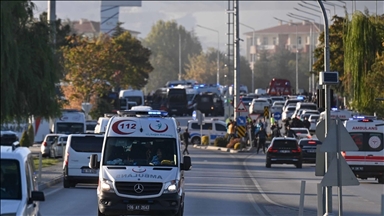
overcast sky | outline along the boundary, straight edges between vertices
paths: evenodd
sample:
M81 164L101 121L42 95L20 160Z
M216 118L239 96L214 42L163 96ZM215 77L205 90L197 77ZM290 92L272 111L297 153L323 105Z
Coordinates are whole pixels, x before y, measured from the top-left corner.
M228 7L228 1L168 1L164 2L158 1L143 1L141 7L121 7L120 12L119 21L124 22L123 28L141 32L140 37L144 38L151 29L152 25L159 20L175 20L182 25L188 30L194 29L204 48L211 47L217 47L218 41L217 33L195 26L200 25L219 31L220 35L220 51L226 51L227 35L226 37L228 16L225 11ZM301 1L240 1L240 22L257 30L272 27L278 24L274 17L285 20L290 20L286 13L294 13L299 15L312 17L318 22L322 22L319 18L307 14L294 9L295 7L311 13L316 13L297 4ZM100 21L100 1L56 1L56 11L57 17L63 19L78 20L82 18L95 21ZM366 6L371 13L375 13L377 3L377 14L384 14L384 1L380 0L376 1L356 1L356 6L357 10L363 11ZM36 15L37 15L47 10L47 1L33 1L37 7ZM333 17L335 8L337 14L343 15L345 10L341 7L325 5ZM243 33L252 31L251 28L240 26L241 37L244 38ZM344 1L347 7L349 14L352 10L352 1ZM301 2L302 5L306 5L313 8L310 4L317 5L317 1L306 1L307 4ZM329 1L331 4L344 5L341 1ZM245 45L244 41L241 46ZM316 14L320 15L320 11Z

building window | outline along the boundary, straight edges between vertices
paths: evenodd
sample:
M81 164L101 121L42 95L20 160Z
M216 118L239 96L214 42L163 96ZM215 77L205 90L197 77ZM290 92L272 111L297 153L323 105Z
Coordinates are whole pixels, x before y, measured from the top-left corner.
M297 41L300 46L302 43L302 39L299 35L298 40L299 41Z
M277 41L276 37L273 37L273 45L277 45Z
M263 45L268 45L268 38L267 37L263 37Z

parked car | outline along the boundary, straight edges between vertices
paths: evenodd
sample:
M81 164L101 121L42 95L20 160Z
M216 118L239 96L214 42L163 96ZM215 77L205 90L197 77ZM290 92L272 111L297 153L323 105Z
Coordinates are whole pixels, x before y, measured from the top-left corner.
M40 149L41 147L41 152L43 157L47 157L50 156L50 148L53 143L59 136L63 135L65 134L47 134L44 139L42 143Z
M298 144L297 140L295 138L285 137L276 137L274 138L273 138L267 150L266 157L266 168L271 168L272 163L273 164L293 164L298 168L302 168L302 152L300 147Z
M289 118L291 118L293 113L294 112L296 107L294 106L288 105L290 106L287 106L284 110L282 114L282 118L283 120Z
M267 98L259 98L257 99L253 99L249 108L249 113L252 114L263 114L264 112L264 107L268 107L269 110L271 106L271 105Z
M309 130L310 132L314 132L316 131L316 127L318 120L320 117L320 115L316 114L311 114L308 119L308 120L311 124Z
M317 145L323 144L322 143L322 142L316 139L309 139L306 138L299 140L299 145L302 150L303 162L315 163L316 161L316 153Z
M65 148L67 141L68 135L60 135L53 141L50 147L50 152L49 157L53 158L62 157L65 150Z

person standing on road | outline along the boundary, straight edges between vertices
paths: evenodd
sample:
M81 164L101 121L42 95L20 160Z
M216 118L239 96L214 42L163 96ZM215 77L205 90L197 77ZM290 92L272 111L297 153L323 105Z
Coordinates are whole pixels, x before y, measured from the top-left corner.
M188 147L189 143L190 135L188 131L188 128L186 128L184 133L183 134L183 140L185 147L183 153L184 156L185 154L186 153L189 155Z
M256 133L255 138L255 140L257 136L259 139L257 147L257 154L258 154L261 147L262 147L264 154L265 152L265 145L267 136L268 136L266 132L262 126L259 131Z

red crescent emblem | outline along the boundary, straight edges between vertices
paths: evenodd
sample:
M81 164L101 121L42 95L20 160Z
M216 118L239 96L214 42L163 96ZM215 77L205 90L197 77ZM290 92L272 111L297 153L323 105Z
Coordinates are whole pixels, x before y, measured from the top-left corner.
M112 126L112 130L116 133L122 135L126 135L131 134L135 132L135 130L127 132L125 132L121 131L119 127L120 123L125 122L132 122L136 123L135 121L129 120L118 120L120 121L116 121Z
M157 130L153 128L152 128L151 124L149 124L149 128L153 131L158 133L162 133L168 130L168 126L169 125L165 124L166 125L165 129L161 130Z

